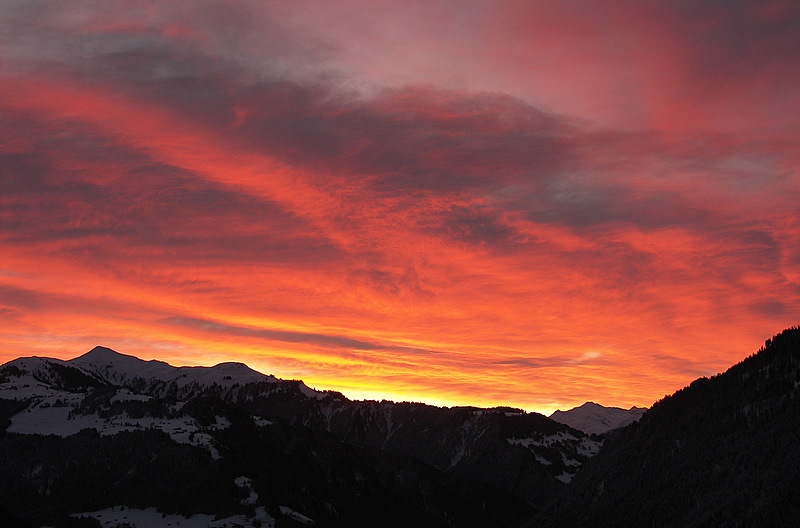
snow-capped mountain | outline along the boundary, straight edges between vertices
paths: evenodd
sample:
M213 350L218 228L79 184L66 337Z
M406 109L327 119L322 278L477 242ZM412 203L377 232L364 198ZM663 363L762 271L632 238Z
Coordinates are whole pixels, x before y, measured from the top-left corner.
M256 382L276 382L275 376L260 373L241 363L230 362L222 363L212 367L175 367L158 360L145 361L133 356L121 354L108 348L98 346L85 354L65 363L75 366L111 384L124 385L138 379L153 380L165 383L175 383L180 387L195 384L206 387L215 384L226 386Z
M101 519L102 526L140 522L152 528L205 522L207 526L268 526L270 518L291 527L316 521L327 526L455 525L515 526L574 477L581 466L599 451L602 442L541 415L508 408L482 409L471 407L440 408L417 403L353 402L337 392L312 390L301 381L276 379L236 362L208 367L175 367L160 361L145 361L100 346L83 355L67 361L40 357L20 358L0 366L0 509L38 524L71 526L76 514Z
M616 407L607 407L591 402L587 402L582 405L566 411L557 410L550 415L551 419L590 434L602 434L623 427L640 419L647 409L640 407L632 407L628 410Z
M18 399L47 393L55 389L63 388L70 389L89 388L107 385L132 389L139 393L157 397L168 391L175 391L183 397L212 386L226 388L253 383L275 383L279 381L272 375L266 375L256 371L241 363L231 362L221 363L212 367L192 366L175 367L158 360L145 361L133 356L122 354L105 347L98 346L83 355L67 361L52 358L30 357L15 359L2 367L20 373L9 382L0 386L0 398ZM308 387L300 381L297 386L308 397L321 398L325 395Z

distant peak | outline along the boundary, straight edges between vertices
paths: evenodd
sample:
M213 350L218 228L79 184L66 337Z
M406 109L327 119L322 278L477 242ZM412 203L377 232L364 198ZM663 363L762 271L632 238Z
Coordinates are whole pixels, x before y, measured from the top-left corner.
M75 359L104 359L117 358L123 356L123 355L107 347L101 346L95 346L94 348L82 355Z
M96 346L86 354L98 355L103 354L118 355L120 354L110 348L102 346Z
M567 411L555 411L550 417L556 421L587 433L604 433L638 420L643 413L644 409L633 407L628 410L617 407L608 407L592 402L588 402Z
M123 354L115 351L107 347L101 346L97 346L88 352L72 360L70 360L78 363L96 363L100 362L109 363L118 363L121 361L125 363L146 363L146 361L134 356Z
M240 362L222 362L214 366L216 367L226 369L242 369L253 370L245 364Z

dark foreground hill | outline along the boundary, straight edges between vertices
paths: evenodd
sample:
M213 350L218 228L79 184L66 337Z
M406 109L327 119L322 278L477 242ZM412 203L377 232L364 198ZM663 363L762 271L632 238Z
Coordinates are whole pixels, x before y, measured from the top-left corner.
M769 340L759 352L717 376L698 379L689 386L658 402L637 423L625 428L615 437L607 440L600 454L586 465L559 498L526 526L532 527L616 527L621 526L652 527L795 527L800 520L800 328L791 328Z

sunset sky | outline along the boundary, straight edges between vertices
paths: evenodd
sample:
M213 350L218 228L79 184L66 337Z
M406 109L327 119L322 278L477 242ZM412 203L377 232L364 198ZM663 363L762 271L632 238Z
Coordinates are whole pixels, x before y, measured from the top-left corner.
M423 401L439 405L509 405L546 413L592 401L611 406L648 405L699 377L722 371L757 350L765 339L800 321L800 4L792 1L466 1L63 1L5 0L0 7L0 363L22 356L75 357L97 345L177 365L211 365L228 360L355 398Z

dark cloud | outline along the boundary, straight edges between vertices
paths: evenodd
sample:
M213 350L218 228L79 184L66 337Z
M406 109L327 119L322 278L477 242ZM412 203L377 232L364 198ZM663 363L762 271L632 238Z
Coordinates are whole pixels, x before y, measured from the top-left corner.
M521 233L503 217L503 211L483 206L474 206L452 205L437 215L433 215L426 220L421 227L426 231L431 232L448 239L464 243L471 246L481 246L509 250L517 246L535 243L535 237L527 236Z
M545 358L522 358L498 361L493 362L492 364L498 366L507 366L536 369L543 368L556 368L575 364L574 358L558 357L547 357Z
M383 91L372 97L363 97L340 86L336 77L309 79L300 74L288 77L275 66L287 60L288 46L271 44L273 38L284 41L281 29L261 28L260 56L275 62L260 65L258 70L240 56L220 52L200 40L175 38L165 31L164 20L155 19L148 24L111 30L98 21L78 33L58 33L58 24L46 25L47 42L62 40L61 46L74 52L41 51L43 62L29 61L50 73L55 69L78 82L97 83L116 92L139 98L144 106L156 104L193 120L201 120L211 129L226 132L223 140L240 148L253 149L295 164L318 166L322 181L339 169L367 178L374 191L390 195L423 191L450 192L476 188L490 188L521 177L537 179L551 177L571 159L562 140L574 123L530 106L515 98L494 94L468 94L438 90L428 86L410 87ZM221 42L224 49L235 49L251 22L241 13L221 18L217 25L203 13L212 7L206 4L192 15L214 42ZM306 57L314 57L315 50L305 50Z
M775 238L773 234L751 225L745 221L736 219L729 225L719 227L715 229L709 225L707 232L714 245L709 244L709 256L713 256L714 269L708 269L708 273L715 276L740 289L743 276L755 273L767 275L779 275L782 264L782 255L787 249L786 245Z
M549 199L539 211L535 205L531 213L534 220L554 221L579 228L618 223L634 225L645 230L679 226L701 226L711 218L711 213L693 204L691 198L675 191L658 190L654 191L639 191L634 184L630 187L617 184L595 186L591 184L579 184L572 188L565 188L564 182L559 182L558 190L550 194Z
M96 237L114 240L128 249L157 248L180 260L188 259L254 261L295 267L341 258L341 250L314 226L269 199L247 195L212 182L190 171L153 160L144 152L117 142L77 122L50 124L19 118L8 124L7 134L18 134L22 128L30 144L27 149L3 155L3 216L7 239L20 244L39 241L82 241L100 251Z
M373 228L361 223L362 216L388 215L396 222L463 244L509 251L536 242L507 222L509 212L537 223L554 224L589 233L630 225L645 231L679 227L707 235L732 237L730 215L682 190L641 182L629 160L656 159L662 170L685 167L689 158L695 171L708 168L738 153L708 145L678 151L654 135L588 131L576 121L545 112L510 96L450 91L422 85L379 91L371 96L349 92L336 77L303 78L279 73L275 65L289 57L292 38L278 26L264 29L261 69L231 51L244 44L236 33L252 27L245 7L223 16L214 4L204 4L183 27L191 27L200 34L180 39L165 29L169 9L142 26L110 28L96 22L86 33L62 35L75 45L68 60L49 48L39 53L68 74L138 98L144 106L160 106L199 122L233 152L256 152L311 171L305 174L323 189L354 189L326 219L351 232ZM244 195L185 169L151 159L146 153L73 122L38 130L42 123L21 122L8 128L10 133L42 138L39 144L5 158L7 187L21 194L7 196L8 227L14 241L59 240L87 241L98 236L116 240L128 248L161 248L179 259L257 261L283 266L317 265L354 257L314 226L274 201ZM384 268L373 244L356 256L372 267L350 273L358 280L364 277L389 296L421 286L415 278ZM604 247L616 260L607 273L626 284L649 269L650 257L630 248ZM761 249L745 241L749 259L774 256L776 245ZM47 42L58 39L59 24L45 20ZM398 199L397 211L416 209L408 218L387 206L386 199ZM301 50L311 61L321 52L317 45ZM475 198L485 201L485 206L454 205ZM426 197L435 195L439 203L425 211ZM593 252L588 262L607 262L606 256ZM94 257L110 249L94 245ZM223 49L203 42L224 42ZM749 232L740 221L734 230Z
M375 193L393 195L426 191L453 192L479 188L491 188L522 177L549 177L567 160L561 138L569 129L569 123L513 99L489 94L477 95L443 92L425 86L387 91L371 98L344 93L334 85L306 85L294 82L259 83L237 98L237 111L243 116L235 135L251 146L295 163L316 164L322 168L321 180L342 171L367 183Z
M529 358L519 358L497 361L492 361L492 365L502 366L519 367L525 369L556 368L563 367L574 367L578 365L589 364L593 365L610 363L603 355L596 353L587 353L582 355L572 356L533 357Z
M730 75L750 74L769 67L787 68L789 57L800 58L800 7L796 3L777 0L767 1L756 0L728 1L719 0L703 2L684 1L675 4L676 9L698 42L698 67L706 71L725 70ZM799 73L787 69L786 73L795 76Z
M402 297L408 295L415 297L424 296L430 296L431 292L425 289L415 267L409 265L389 269L376 267L368 268L356 267L348 271L348 282L355 284L366 284L368 288L393 297ZM379 261L383 260L379 256L366 254L362 259Z
M759 314L769 317L781 317L789 314L791 310L789 305L779 300L771 299L755 303L752 303L749 307L751 310Z
M665 353L651 353L644 356L650 361L654 363L659 369L668 372L675 372L684 374L691 377L706 376L717 373L710 367L708 362L704 362L702 357L694 359L686 357L679 357Z
M11 311L17 313L16 309L21 309L27 311L35 311L41 308L45 303L43 294L39 292L20 288L13 286L0 284L0 304Z
M305 343L352 350L371 351L384 351L407 352L415 354L432 354L434 351L409 347L393 346L336 335L245 327L226 324L208 320L175 316L163 319L162 322L172 325L234 336L251 337L273 341L293 343Z
M656 140L621 134L588 134L574 121L542 111L510 96L454 92L423 85L386 90L369 97L346 91L334 76L326 79L290 78L268 64L256 74L250 63L230 52L244 45L241 35L254 27L248 8L240 7L224 14L221 6L213 2L200 5L188 22L213 42L221 42L226 52L218 52L199 37L177 38L165 29L172 12L163 7L145 25L110 30L98 21L84 34L64 34L81 51L69 59L59 55L59 66L84 80L91 80L202 122L234 148L257 151L295 165L313 166L320 184L337 185L331 181L343 177L371 193L362 199L379 199L383 196L418 196L427 192L453 195L490 193L500 206L523 210L533 221L563 224L578 229L620 223L633 225L646 230L680 226L696 229L716 221L708 206L700 205L680 191L657 188L643 190L635 179L621 182L613 169L622 167L632 148L638 157L669 158L669 148ZM456 208L447 213L443 228L460 241L507 243L515 238L508 227L480 212L469 213ZM263 37L261 56L279 63L286 60L292 38L278 26L260 27ZM57 40L58 24L50 23L47 34ZM704 7L703 16L707 18L723 7ZM302 51L310 59L322 45ZM106 144L93 147L107 151L118 146ZM719 153L692 152L695 157ZM726 29L727 39L736 37Z

